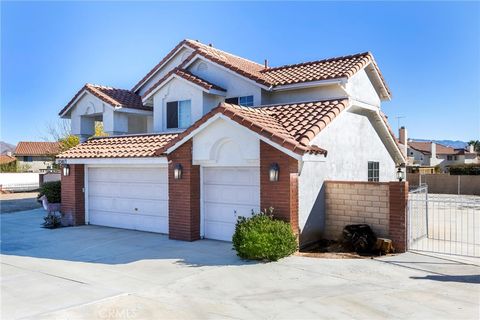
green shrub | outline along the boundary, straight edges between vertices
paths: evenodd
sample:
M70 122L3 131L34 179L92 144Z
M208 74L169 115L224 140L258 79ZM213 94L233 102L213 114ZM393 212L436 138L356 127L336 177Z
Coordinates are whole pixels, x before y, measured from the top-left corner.
M244 259L261 260L276 261L281 258L291 255L297 250L297 244L296 237L292 230L290 224L283 221L274 219L271 213L274 209L270 209L269 215L265 212L254 214L250 218L239 217L236 224L235 232L232 239L234 248L237 252L237 255Z
M61 203L61 182L59 181L54 181L50 182L45 182L40 188L39 194L38 197L45 195L49 203Z
M461 165L454 165L449 167L449 171L450 175L480 175L480 165L478 164L465 164Z

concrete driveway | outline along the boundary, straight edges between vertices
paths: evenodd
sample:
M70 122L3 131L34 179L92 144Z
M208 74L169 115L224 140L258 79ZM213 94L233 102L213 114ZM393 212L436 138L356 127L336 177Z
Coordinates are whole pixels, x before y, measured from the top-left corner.
M34 319L292 319L337 318L376 319L395 318L400 319L478 319L480 291L480 268L473 264L461 263L449 258L445 259L411 253L379 259L323 259L293 256L274 263L250 263L238 259L228 243L205 240L190 243L170 240L164 235L101 227L85 226L50 230L39 228L44 211L36 210L1 215L1 276L1 319L29 318Z

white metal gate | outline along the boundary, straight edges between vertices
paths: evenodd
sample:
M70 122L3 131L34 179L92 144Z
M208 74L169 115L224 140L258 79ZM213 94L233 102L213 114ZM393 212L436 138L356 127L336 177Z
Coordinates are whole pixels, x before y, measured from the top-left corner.
M408 246L409 250L434 252L438 253L469 256L480 257L480 196L440 194L428 194L428 185L423 185L416 189L409 192L408 209Z

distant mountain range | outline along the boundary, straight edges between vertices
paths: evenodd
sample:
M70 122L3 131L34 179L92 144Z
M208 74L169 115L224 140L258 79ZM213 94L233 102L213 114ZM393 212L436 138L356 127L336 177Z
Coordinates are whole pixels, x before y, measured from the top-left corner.
M462 141L458 140L438 140L420 139L416 139L412 138L413 141L426 142L434 141L435 143L450 147L457 149L464 148L467 146L467 142Z
M4 141L0 141L0 154L7 154L7 152L12 152L15 150L16 146L5 142Z

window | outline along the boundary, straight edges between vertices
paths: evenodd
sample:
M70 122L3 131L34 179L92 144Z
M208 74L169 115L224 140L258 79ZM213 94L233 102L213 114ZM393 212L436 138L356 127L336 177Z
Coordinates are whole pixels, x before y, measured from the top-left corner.
M249 95L251 96L233 97L225 99L226 104L227 103L250 107L254 105L254 99L253 95Z
M24 162L32 162L33 161L32 156L24 156L23 159Z
M450 161L452 160L452 156L451 155L447 155L447 160Z
M179 101L167 102L167 129L178 128L187 128L191 123L191 100L185 100Z
M372 181L377 182L379 181L379 162L368 161L368 181Z

